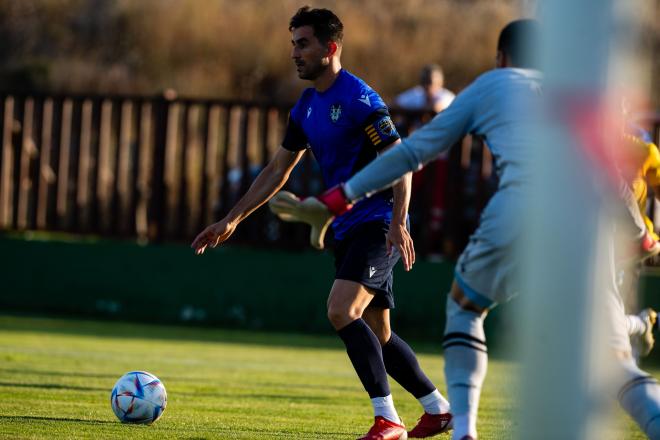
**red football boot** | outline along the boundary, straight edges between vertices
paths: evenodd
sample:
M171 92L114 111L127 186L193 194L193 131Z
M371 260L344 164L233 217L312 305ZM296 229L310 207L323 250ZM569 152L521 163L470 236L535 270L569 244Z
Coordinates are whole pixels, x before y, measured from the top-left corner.
M409 438L425 438L434 436L438 434L446 432L451 429L451 424L452 416L450 413L438 414L430 414L425 412L421 417L415 427L410 431L408 433Z
M403 423L399 424L390 421L381 416L376 416L374 424L365 436L358 439L359 440L407 440L407 434L406 429Z

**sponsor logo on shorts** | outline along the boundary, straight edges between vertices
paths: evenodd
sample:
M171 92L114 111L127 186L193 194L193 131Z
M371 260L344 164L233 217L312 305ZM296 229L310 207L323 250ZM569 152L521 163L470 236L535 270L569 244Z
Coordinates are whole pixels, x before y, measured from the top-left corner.
M372 278L375 273L376 273L377 269L372 266L370 266L369 269L369 278Z

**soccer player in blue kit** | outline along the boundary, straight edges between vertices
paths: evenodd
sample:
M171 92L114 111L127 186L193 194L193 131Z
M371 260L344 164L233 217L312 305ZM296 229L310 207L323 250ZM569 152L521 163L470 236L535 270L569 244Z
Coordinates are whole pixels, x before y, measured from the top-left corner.
M414 353L408 344L391 331L389 310L394 307L392 292L392 270L400 256L405 269L410 270L415 258L412 240L407 229L407 212L410 195L410 173L391 189L358 203L348 212L335 218L332 225L336 240L335 257L336 276L327 302L329 320L346 346L347 353L373 405L376 421L362 440L396 440L411 437L429 437L450 429L451 416L448 403L421 369ZM363 81L342 68L340 62L343 32L342 22L330 10L302 7L291 19L289 29L292 34L292 56L300 78L312 81L314 87L306 89L291 111L284 141L270 162L258 176L247 192L222 220L209 226L197 236L191 245L198 254L227 240L242 220L273 196L286 182L291 171L307 149L311 148L319 164L326 186L331 187L348 179L378 155L380 151L399 143L399 136L391 120L386 106L378 94ZM425 410L416 427L408 434L394 406L387 377L388 373L418 400Z

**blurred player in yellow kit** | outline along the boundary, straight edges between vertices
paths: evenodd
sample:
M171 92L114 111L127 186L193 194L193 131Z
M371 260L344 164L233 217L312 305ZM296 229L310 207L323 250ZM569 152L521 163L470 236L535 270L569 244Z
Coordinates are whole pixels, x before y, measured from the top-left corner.
M635 168L635 173L629 182L629 186L622 187L622 194L634 223L634 259L620 262L623 266L620 278L631 276L633 281L629 284L636 290L640 267L640 263L660 253L660 239L655 230L653 222L647 215L647 204L649 185L655 194L660 194L660 152L648 133L641 128L632 124L628 124L624 137L625 146L631 154ZM652 309L646 308L637 315L626 315L628 330L631 339L631 343L635 357L645 356L652 350L654 343L653 330L657 323L657 313Z
M647 244L647 250L655 250L656 255L660 250L660 246L657 242L660 238L654 230L654 225L650 218L646 215L648 191L649 185L657 195L660 188L660 152L657 146L652 142L648 133L641 129L636 127L631 127L628 131L633 133L626 133L625 138L628 142L634 155L641 163L631 184L631 189L636 203L645 225L645 230L653 241ZM641 248L644 250L644 243Z

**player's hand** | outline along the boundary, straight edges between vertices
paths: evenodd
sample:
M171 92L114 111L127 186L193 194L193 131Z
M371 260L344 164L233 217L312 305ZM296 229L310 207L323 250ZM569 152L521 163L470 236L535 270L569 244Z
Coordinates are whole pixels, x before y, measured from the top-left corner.
M415 257L414 244L412 239L405 224L396 223L392 222L390 225L386 238L387 254L391 256L393 247L396 246L401 256L401 259L405 270L410 271L415 261Z
M203 230L195 239L190 246L195 250L195 255L202 255L208 246L214 248L228 239L236 229L237 224L224 219L216 223L212 224Z

